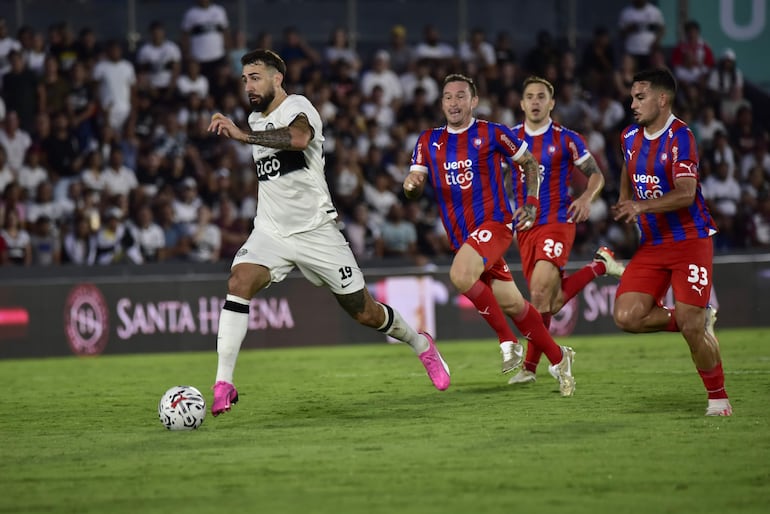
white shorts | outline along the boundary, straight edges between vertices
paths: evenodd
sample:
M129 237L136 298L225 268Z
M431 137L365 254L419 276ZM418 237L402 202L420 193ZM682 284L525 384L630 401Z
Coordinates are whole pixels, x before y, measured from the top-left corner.
M333 293L341 295L350 294L362 290L365 286L364 278L347 241L332 221L314 230L287 236L281 236L255 227L246 241L236 254L231 267L243 263L249 263L261 265L269 269L272 283L281 282L296 266L310 282L317 286L326 285Z

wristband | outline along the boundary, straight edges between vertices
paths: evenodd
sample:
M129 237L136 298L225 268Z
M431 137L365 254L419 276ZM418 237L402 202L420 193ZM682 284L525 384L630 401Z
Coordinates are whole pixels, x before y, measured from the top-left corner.
M537 197L531 196L527 196L526 198L525 205L532 205L536 207L539 211L540 205L539 200Z

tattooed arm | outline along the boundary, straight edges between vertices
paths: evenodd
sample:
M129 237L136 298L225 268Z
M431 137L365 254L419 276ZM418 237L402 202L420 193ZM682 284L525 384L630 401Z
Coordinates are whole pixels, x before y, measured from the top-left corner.
M516 230L523 231L532 227L535 223L539 206L540 172L540 165L530 152L527 149L519 158L516 162L523 171L527 190L527 197L525 205L519 208L514 214L514 219L516 222Z
M207 130L244 143L285 150L303 151L307 147L314 136L314 131L306 115L300 113L288 127L262 131L245 131L238 128L231 120L220 113L215 113Z
M587 220L589 216L591 204L601 191L604 185L604 177L596 161L593 156L590 156L577 166L580 170L588 179L588 183L586 189L581 196L574 200L572 204L568 207L568 216L571 221L577 223Z

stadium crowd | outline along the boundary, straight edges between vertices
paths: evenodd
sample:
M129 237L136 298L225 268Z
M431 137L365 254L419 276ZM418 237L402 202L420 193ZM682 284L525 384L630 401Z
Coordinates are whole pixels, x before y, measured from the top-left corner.
M443 77L456 71L475 78L481 100L475 115L512 126L523 121L520 105L522 80L535 73L556 86L555 119L582 134L605 175L606 189L593 205L589 221L579 226L573 253L576 258L591 256L596 246L608 245L621 257L629 257L638 244L634 226L613 222L609 209L616 200L621 163L619 133L630 122L630 87L634 73L645 66L668 66L680 83L675 113L690 125L699 144L701 186L721 232L715 239L717 252L770 247L770 142L743 93L744 79L732 49L711 50L695 21L686 23L680 43L671 50L659 46L664 20L640 26L627 9L649 9L653 5L635 1L621 12L617 28L596 27L592 40L582 48L569 48L542 31L530 48L513 48L507 32L492 36L477 28L458 46L446 41L434 26L427 25L418 41L410 43L404 26L395 26L371 55L362 55L349 44L347 30L337 27L322 47L309 46L298 29L286 26L279 35L264 31L251 41L243 33L231 33L225 9L208 0L201 0L180 15L182 34L178 41L169 40L163 23L152 22L145 39L130 53L122 41L101 39L94 28L54 24L43 34L25 25L12 36L0 18L0 265L50 266L65 263L89 265L177 260L199 262L230 261L249 233L256 206L256 181L250 147L219 139L205 131L214 112L222 112L244 128L249 110L240 82L240 56L251 48L273 48L287 61L286 91L305 94L323 117L328 185L341 215L339 223L361 264L387 260L425 265L449 260L449 246L430 194L409 202L401 190L417 136L426 128L443 125L439 99ZM575 193L585 186L576 173Z

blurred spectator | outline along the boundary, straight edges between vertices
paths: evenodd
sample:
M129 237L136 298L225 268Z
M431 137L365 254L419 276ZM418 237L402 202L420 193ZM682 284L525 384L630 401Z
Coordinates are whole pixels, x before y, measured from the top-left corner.
M221 247L220 254L222 259L229 260L233 258L245 241L249 233L247 221L239 216L236 206L232 201L223 201L218 204L218 212L215 222L220 229L221 237Z
M113 206L106 209L103 218L104 222L97 232L96 237L96 263L101 265L131 263L140 265L143 261L141 253L136 239L125 222L123 213L121 209Z
M378 249L381 245L380 231L378 226L371 222L369 207L365 202L360 202L352 208L352 217L345 222L343 231L349 243L354 254L359 261L366 261L370 260L376 256Z
M45 57L48 55L47 51L45 38L43 34L39 32L35 32L32 27L22 27L19 31L20 37L19 39L22 44L22 51L27 67L39 77L42 77L44 68Z
M728 47L722 54L717 64L711 71L707 80L707 86L710 100L719 109L719 116L724 122L728 124L732 122L732 118L726 118L721 104L728 98L738 99L743 97L743 90L744 80L742 71L736 66L736 53Z
M131 107L135 100L135 91L136 77L133 64L123 58L123 51L118 41L112 40L106 45L106 58L99 61L95 66L93 72L93 78L99 85L99 98L102 110L106 112L107 123L116 131L120 133L131 112Z
M32 145L27 152L25 161L18 174L18 180L19 184L23 189L26 197L31 197L40 183L49 180L48 172L42 165L43 154L40 145Z
M0 144L0 191L4 191L8 185L16 181L16 175L10 168L7 161L7 153L4 147Z
M99 42L94 31L91 27L83 27L79 32L78 37L74 44L75 52L77 61L82 62L88 72L90 72L98 60L103 50Z
M376 175L373 185L366 182L364 185L364 197L366 201L372 208L372 220L376 225L381 226L393 205L400 202L398 198L393 192L391 187L392 181L387 172L383 171Z
M744 155L741 159L740 164L740 176L737 178L741 181L747 180L750 172L753 168L758 167L762 169L770 177L770 152L768 152L768 138L766 134L760 134L756 139L753 151Z
M104 191L107 184L105 174L105 170L102 156L100 152L93 150L86 155L84 168L81 173L80 178L86 190L92 191L101 195Z
M527 71L534 75L545 76L548 66L558 66L559 62L559 53L556 47L551 34L546 30L542 30L537 33L536 39L536 43L527 53L524 61L524 65Z
M494 43L495 58L498 65L509 63L516 63L516 53L512 45L509 33L505 31L502 31L498 33Z
M735 216L738 212L738 203L741 197L741 189L737 180L730 175L727 163L722 162L715 165L714 173L705 178L702 184L702 193L715 219L716 224L720 228L720 232L716 237L714 245L723 250L736 246L733 237Z
M156 216L156 220L164 232L164 247L162 251L159 255L160 260L186 260L191 248L191 244L187 229L185 224L174 221L174 208L171 201L164 201L159 204Z
M60 234L58 229L51 219L46 216L40 216L32 225L30 232L30 246L32 253L32 264L39 266L51 266L61 264L61 253Z
M26 154L32 143L30 135L19 126L19 117L15 111L9 111L6 116L0 131L0 145L5 149L7 164L16 176L23 165Z
M700 115L692 125L693 131L700 147L701 151L710 151L713 145L714 137L717 131L727 134L727 130L723 122L716 118L715 111L712 106L706 105L700 110Z
M181 24L182 34L182 48L183 56L199 63L201 73L208 78L213 78L218 67L222 65L227 59L227 52L230 47L229 22L226 10L222 6L207 0L196 0L197 5L191 7L184 13Z
M749 229L750 235L750 240L753 246L760 248L766 249L770 248L770 195L767 194L759 198L757 212L752 215Z
M8 33L5 17L0 17L0 83L1 83L4 75L10 71L10 64L8 58L11 51L21 51L22 47L19 41L11 37Z
M742 193L741 198L741 206L745 214L750 218L751 214L757 210L759 205L759 200L770 193L770 174L765 171L761 166L755 166L749 170L746 182L742 184L741 189Z
M198 188L196 180L191 177L187 177L182 181L178 187L178 191L177 196L173 203L174 219L177 223L188 224L195 222L198 217L197 212L202 207L202 202L198 194Z
M56 223L60 223L64 217L64 213L61 205L55 200L53 191L54 191L53 185L49 182L41 182L38 186L35 196L29 200L27 208L27 220L28 224L34 223L38 218L43 216L47 217Z
M615 70L615 60L614 53L608 29L602 26L599 26L594 29L592 40L585 46L580 63L580 70L583 77L584 85L587 89L592 90L596 88L601 84L605 84L612 81Z
M427 24L423 30L423 39L415 46L413 54L413 59L427 59L433 62L434 64L446 62L455 57L455 50L452 45L441 40L439 30L435 25Z
M590 105L581 98L577 92L580 88L573 82L565 82L558 87L557 97L553 111L554 117L563 125L573 127L581 123L583 118L592 116L592 110Z
M754 117L752 108L749 104L739 107L736 113L734 122L730 128L729 134L730 142L737 155L737 160L752 152L758 139L762 135L754 121Z
M354 206L361 202L365 180L361 167L356 158L357 153L349 149L342 147L338 149L332 171L332 189L335 206L343 213L347 215L351 215Z
M727 166L727 171L730 176L734 176L736 169L736 160L734 152L725 132L718 131L714 133L713 147L711 155L714 165L718 165L724 162Z
M600 131L607 133L611 135L620 129L623 124L625 116L625 112L621 103L612 96L609 88L603 87L599 91L596 99L590 109L590 117ZM576 119L570 126L576 126L580 123L580 119Z
M390 57L387 51L381 50L375 54L371 68L363 73L361 80L361 90L366 97L371 96L375 86L380 86L383 92L382 96L382 100L386 105L390 105L395 100L401 100L403 96L403 90L398 76L394 71L390 69Z
M163 230L154 220L151 206L147 204L143 204L137 210L133 220L129 222L132 233L136 235L138 245L144 262L159 262L165 243L165 238Z
M80 61L76 61L70 71L70 84L69 93L66 102L66 110L71 122L74 133L78 141L79 148L84 150L90 148L95 144L98 107L92 86L88 79L88 71L85 64Z
M381 227L382 256L387 257L415 258L417 254L416 250L417 234L415 226L404 217L404 207L400 202L392 205L389 210Z
M283 29L283 38L281 46L278 52L287 65L287 69L291 65L296 65L302 70L321 63L321 57L317 51L303 38L298 28L293 26L289 26Z
M56 58L62 69L67 73L77 58L77 50L75 42L75 37L71 26L65 22L59 22L49 26L48 53Z
M68 231L64 237L62 248L62 262L70 264L81 265L93 265L96 261L96 239L91 227L90 221L88 217L81 214L75 218L72 229Z
M361 67L361 61L357 52L350 44L348 31L344 28L338 27L333 29L328 42L323 51L323 60L326 67L330 68L339 61L344 61L349 65L351 72L357 75L360 71Z
M24 266L29 266L32 262L32 251L30 241L30 234L23 226L18 216L14 210L11 210L6 213L4 222L0 231L0 237L4 240L9 263Z
M67 99L70 93L71 82L68 78L60 72L60 65L58 60L54 56L49 54L45 57L42 80L43 93L41 105L41 109L46 111L50 114L61 111L64 111L67 107Z
M11 182L5 186L0 199L0 226L3 226L8 212L14 211L23 227L25 226L27 217L27 207L24 201L22 188L17 182Z
M133 189L139 186L135 171L125 165L123 150L116 146L112 148L106 167L103 172L104 192L108 197L113 197L118 196L127 197Z
M399 75L407 71L409 65L413 59L413 50L409 45L407 39L407 29L402 25L395 25L390 29L389 43L385 49L391 57L391 69Z
M633 56L637 63L638 70L645 69L651 66L650 58L655 48L659 47L665 28L665 23L663 15L660 9L646 0L631 0L630 4L623 8L620 14L618 25L621 35L624 51Z
M461 43L459 47L459 57L467 67L468 72L474 75L480 74L487 75L492 74L492 70L496 63L496 53L493 45L486 40L486 35L484 29L480 27L473 28L467 40Z
M185 71L177 78L176 85L176 92L181 101L185 102L191 94L196 94L199 98L203 98L207 96L209 92L209 81L207 77L202 74L200 64L194 60L187 60L185 66Z
M10 70L3 76L1 95L5 103L6 112L14 111L18 114L21 127L29 133L34 129L35 117L42 102L43 89L36 74L27 67L20 51L14 49L7 55L10 63Z
M55 114L52 120L52 129L50 134L41 144L47 158L46 163L53 180L57 181L69 179L79 174L82 164L81 149L75 136L71 130L66 113L60 112ZM63 181L61 188L67 189Z
M0 266L7 265L9 261L8 256L7 246L5 240L0 233Z
M205 205L201 205L197 212L197 216L194 222L189 225L189 232L191 243L191 250L189 254L189 259L194 262L217 262L220 257L220 252L222 244L222 238L220 229L213 221L211 209Z
M176 43L167 39L163 23L159 21L154 21L149 26L150 39L140 47L136 57L137 65L140 69L148 70L150 74L150 82L157 98L169 101L173 99L177 79L180 73L182 57L180 48Z
M400 75L399 77L404 95L404 102L407 106L414 101L416 92L418 88L422 89L424 96L423 100L429 105L433 105L438 99L440 95L440 89L436 80L431 74L430 61L422 59L414 62L410 67L410 70Z
M705 42L701 36L700 24L694 20L688 20L684 25L684 36L672 51L671 58L671 64L674 71L681 66L692 66L699 71L699 76L706 75L715 64L715 60L711 47Z

